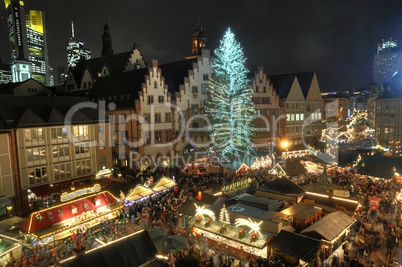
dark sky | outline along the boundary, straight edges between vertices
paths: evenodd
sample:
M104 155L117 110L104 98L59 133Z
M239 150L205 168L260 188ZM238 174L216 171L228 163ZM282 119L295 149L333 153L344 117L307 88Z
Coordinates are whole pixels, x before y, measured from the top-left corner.
M181 60L191 52L191 37L196 28L197 20L201 21L208 38L208 47L213 51L218 45L227 27L231 28L244 50L249 70L255 70L258 65L262 65L269 75L309 71L316 71L321 90L341 90L353 87L367 87L372 81L372 64L378 41L390 37L402 39L402 1L398 0L232 0L206 0L202 1L186 0L48 0L25 0L26 10L31 9L43 10L46 14L50 63L52 67L66 66L66 39L71 36L71 21L75 21L75 34L92 52L92 57L99 57L101 52L103 28L106 20L110 28L115 53L129 51L136 42L146 60L157 59L160 64ZM3 18L0 35L0 49L3 62L9 62L9 50L7 38L6 22ZM5 17L4 3L0 7L1 16Z

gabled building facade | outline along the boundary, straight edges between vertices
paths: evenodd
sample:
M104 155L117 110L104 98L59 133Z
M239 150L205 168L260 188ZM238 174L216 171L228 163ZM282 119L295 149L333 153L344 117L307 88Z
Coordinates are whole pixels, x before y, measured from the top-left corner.
M204 101L206 97L205 92L212 66L212 61L209 50L204 50L201 55L194 59L186 60L160 65L157 60L152 60L152 66L145 69L140 69L102 77L98 81L91 92L91 98L95 101L106 101L106 105L114 104L114 108L107 111L111 124L111 144L113 148L114 162L115 166L126 167L167 166L172 164L172 159L177 155L181 155L188 144L198 150L204 150L209 142L205 132L198 131L206 126L206 122L202 119ZM111 86L117 90L110 90Z
M270 76L270 79L280 98L280 113L281 119L279 125L280 129L278 134L282 140L288 141L289 145L287 149L291 150L299 148L303 148L307 145L315 146L322 135L322 122L323 102L317 79L315 73L300 73L284 75Z

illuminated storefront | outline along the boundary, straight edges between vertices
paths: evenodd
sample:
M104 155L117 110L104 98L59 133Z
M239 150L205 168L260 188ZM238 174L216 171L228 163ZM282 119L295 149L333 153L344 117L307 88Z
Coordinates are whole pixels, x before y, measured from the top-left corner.
M109 178L113 176L113 169L103 168L103 169L97 172L95 176L97 180L98 179L105 178Z
M66 238L77 229L89 229L99 224L104 220L109 220L118 216L123 206L119 202L110 192L106 191L98 192L87 196L88 192L98 191L96 184L94 187L77 190L76 192L66 193L61 196L62 204L34 212L20 225L20 229L27 235L31 237L35 240L41 240L41 242L46 243Z

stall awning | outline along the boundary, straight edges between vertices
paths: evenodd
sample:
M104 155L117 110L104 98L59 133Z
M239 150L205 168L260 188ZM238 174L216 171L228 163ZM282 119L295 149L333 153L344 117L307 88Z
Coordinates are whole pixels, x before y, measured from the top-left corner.
M127 195L126 200L130 201L134 201L150 195L154 194L154 192L151 188L138 184L133 190L129 192L128 197Z
M152 188L153 191L157 192L162 191L173 187L177 184L176 183L173 179L163 176L159 181L158 180Z

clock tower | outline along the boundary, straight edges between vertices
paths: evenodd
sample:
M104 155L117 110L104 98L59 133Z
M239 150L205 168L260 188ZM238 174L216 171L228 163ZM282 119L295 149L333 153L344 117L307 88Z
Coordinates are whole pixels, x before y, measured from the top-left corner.
M112 38L109 32L109 27L107 23L105 23L104 28L104 32L102 38L102 42L103 46L102 51L102 56L108 56L113 55L112 42Z
M191 59L195 58L199 55L201 55L201 50L206 47L206 43L207 39L206 35L202 28L202 25L200 21L198 21L196 25L197 26L197 30L193 33L192 40L192 54L188 56L186 56L186 59Z

